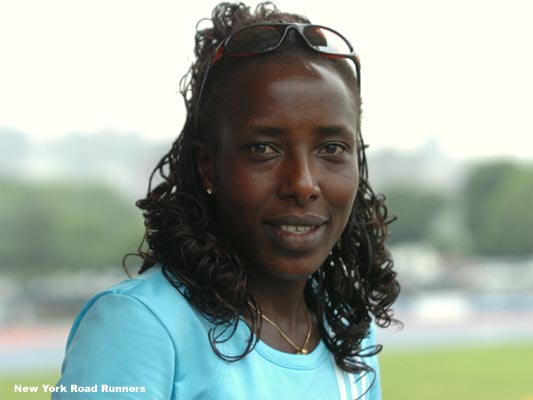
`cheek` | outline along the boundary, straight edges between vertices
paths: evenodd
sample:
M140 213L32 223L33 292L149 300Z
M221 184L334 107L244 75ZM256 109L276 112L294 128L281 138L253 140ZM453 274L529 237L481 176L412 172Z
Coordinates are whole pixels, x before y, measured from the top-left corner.
M323 193L328 199L340 217L346 222L350 214L357 194L359 183L359 172L356 164L354 167L343 172L336 174L334 178L331 177L327 182L327 189L326 193Z
M215 185L217 189L217 198L219 206L219 214L223 219L225 215L231 214L236 215L238 220L254 218L248 213L251 211L258 211L273 191L272 184L272 179L248 167L244 166L238 162L226 162L219 165L217 169L218 173L215 174Z

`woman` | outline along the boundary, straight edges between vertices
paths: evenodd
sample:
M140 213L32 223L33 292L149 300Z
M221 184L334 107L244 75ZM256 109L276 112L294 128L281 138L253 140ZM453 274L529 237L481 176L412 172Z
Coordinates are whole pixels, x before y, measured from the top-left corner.
M70 332L61 383L68 392L63 398L204 399L380 399L379 374L372 316L380 327L392 322L391 306L400 291L390 256L384 246L389 220L383 199L373 193L369 185L360 122L361 107L359 62L348 41L332 29L312 25L302 16L281 13L270 3L261 4L253 14L244 4L221 3L212 14L213 27L196 32L196 61L182 82L188 118L180 136L155 169L160 181L137 206L144 210L148 250L139 252L144 261L140 277L124 282L94 297L82 310Z

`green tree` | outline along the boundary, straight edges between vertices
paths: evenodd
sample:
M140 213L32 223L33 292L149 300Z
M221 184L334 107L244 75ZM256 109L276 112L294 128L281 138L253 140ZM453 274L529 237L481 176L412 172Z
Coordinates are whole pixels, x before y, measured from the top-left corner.
M391 231L390 243L413 242L423 242L430 241L432 236L431 231L435 220L442 211L445 201L444 196L440 193L417 186L402 186L400 187L392 187L385 190L388 208L390 213L397 216L397 221L392 224Z
M522 165L505 161L478 164L472 169L465 182L464 191L464 202L465 224L471 235L473 249L477 254L489 256L531 256L533 243L533 165Z
M139 211L111 190L101 185L51 184L33 184L8 181L2 181L0 185L0 258L2 268L13 269L78 269L88 267L107 267L113 265L119 265L124 254L135 251L143 234L142 219Z

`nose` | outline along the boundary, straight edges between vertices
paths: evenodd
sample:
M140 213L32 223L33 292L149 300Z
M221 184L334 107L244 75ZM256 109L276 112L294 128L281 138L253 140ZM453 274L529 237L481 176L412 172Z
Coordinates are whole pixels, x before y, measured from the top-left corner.
M320 187L318 181L317 171L310 157L304 155L292 157L287 160L282 171L282 183L280 192L283 198L294 199L299 205L304 205L315 200L320 197L321 193Z

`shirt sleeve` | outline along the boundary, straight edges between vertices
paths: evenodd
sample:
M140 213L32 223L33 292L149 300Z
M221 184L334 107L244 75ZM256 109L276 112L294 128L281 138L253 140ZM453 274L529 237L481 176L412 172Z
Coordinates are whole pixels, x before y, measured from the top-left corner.
M75 399L151 399L162 400L171 399L175 369L175 348L167 330L157 317L139 300L129 295L113 293L107 293L98 298L82 312L75 323L68 341L66 353L62 368L62 375L58 383L60 390L52 396L52 400Z

